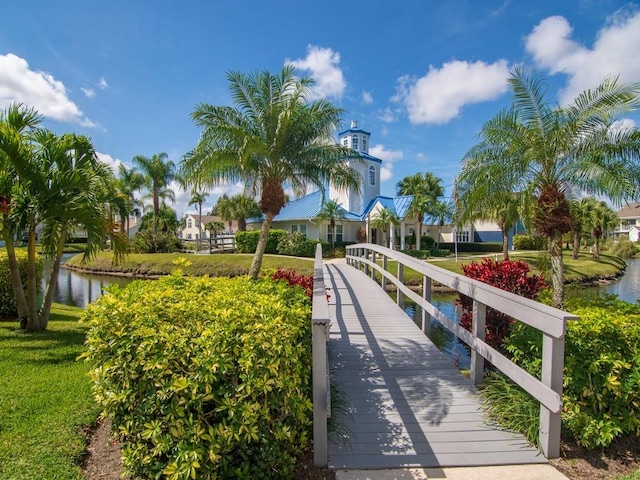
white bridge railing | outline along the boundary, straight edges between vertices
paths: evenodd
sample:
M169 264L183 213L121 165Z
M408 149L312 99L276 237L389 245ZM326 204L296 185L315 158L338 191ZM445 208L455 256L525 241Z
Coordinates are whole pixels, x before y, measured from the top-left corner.
M566 320L578 318L568 313L443 269L405 254L372 244L357 244L346 247L347 264L362 270L373 278L376 272L381 276L382 289L391 281L397 288L397 304L402 305L404 295L423 309L422 328L427 335L431 317L435 319L468 345L471 350L471 381L475 384L482 382L485 358L541 403L539 430L539 441L546 458L558 458L560 451L560 446L565 328ZM538 330L543 334L541 379L534 377L484 342L486 313L487 306L499 311ZM431 304L431 289L432 281L446 286L472 299L473 304L471 333ZM316 328L319 333L326 319L326 299L320 303L320 294L325 295L323 284L314 283L313 323L314 341L314 405L316 400L316 374L326 377L326 365L319 357L316 364ZM423 276L422 297L403 284L404 268L410 268ZM388 270L389 259L397 262L397 271L395 275ZM319 446L315 441L316 418L314 406L314 448ZM326 391L321 398L319 391L317 401L327 400ZM326 380L318 378L318 386L324 380L324 389L328 388ZM318 271L316 263L316 283L323 270ZM326 436L326 415L323 424ZM326 332L324 343L326 360ZM322 454L326 457L326 447Z

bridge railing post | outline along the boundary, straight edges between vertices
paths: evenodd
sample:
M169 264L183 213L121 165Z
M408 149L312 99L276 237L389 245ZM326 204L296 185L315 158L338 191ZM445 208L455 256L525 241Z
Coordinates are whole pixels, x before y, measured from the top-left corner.
M366 262L364 265L364 273L368 276L370 273L370 268L368 264ZM364 256L365 260L369 260L370 255L370 251L368 249L364 249Z
M430 336L430 331L431 315L423 308L420 309L422 310L421 317L421 328L423 332L426 336ZM423 278L423 294L422 296L425 301L430 304L432 299L431 279L425 275Z
M399 261L398 260L397 275L398 283L403 285L404 279L404 264L403 264ZM397 292L397 296L396 301L398 306L403 307L404 303L403 298L403 294L400 287L398 285Z
M371 261L374 263L376 263L377 259L377 252L373 251L371 252L372 254ZM373 280L375 280L375 276L376 272L374 268L371 268L371 270L370 275Z
M388 258L385 254L382 257L382 267L384 271L387 271L388 265ZM387 278L383 275L382 274L381 285L382 289L386 292L387 282Z
M312 306L312 380L313 424L314 464L320 468L328 465L328 430L327 421L329 414L329 405L330 379L327 364L327 347L329 324L329 311L325 288L322 261L322 246L318 243L316 249Z
M556 338L543 333L542 358L542 374L541 379L542 383L556 392L562 399L563 381L563 372L565 341L564 336L560 338ZM553 412L541 404L540 413L539 436L539 441L543 452L547 458L558 458L560 454L561 420L561 411Z
M471 330L472 336L484 341L485 337L486 317L486 307L487 306L473 299L472 314L472 325ZM470 370L470 380L475 385L482 383L484 370L484 358L475 349L471 349Z

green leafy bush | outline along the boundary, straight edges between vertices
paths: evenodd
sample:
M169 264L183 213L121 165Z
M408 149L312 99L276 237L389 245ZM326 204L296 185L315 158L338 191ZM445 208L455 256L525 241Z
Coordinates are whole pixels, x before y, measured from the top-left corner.
M621 238L620 240L612 245L611 252L612 254L621 258L631 258L635 256L640 250L637 243L632 242L625 238Z
M525 235L514 235L513 240L513 246L515 250L542 250L546 248L546 239L542 237L537 236Z
M8 257L5 250L0 250L0 319L13 319L17 318L17 311L14 292L11 280ZM27 277L27 267L28 259L26 250L16 250L16 258L21 276L23 285L26 293ZM43 264L42 259L38 256L36 262L36 269L37 285L41 285L42 271Z
M238 231L235 235L236 248L241 253L255 253L259 240L260 234L260 230L253 230L251 231ZM271 229L269 233L269 237L265 251L268 254L278 254L278 245L282 238L289 233L284 230Z
M290 233L286 232L285 235L282 235L277 246L277 253L284 255L303 257L314 257L315 253L316 245L318 241L307 238L306 235L300 232L296 232Z
M606 447L617 436L627 434L637 435L640 430L640 305L620 301L614 296L606 296L595 300L573 299L567 301L565 309L579 316L581 320L568 322L565 341L564 391L563 400L564 404L563 425L578 442L587 448ZM530 373L539 377L541 369L541 334L530 327L516 323L506 343L507 350L512 353L515 361Z
M88 307L84 319L90 323L85 357L91 366L95 397L123 441L123 464L127 474L140 478L167 478L171 479L210 478L228 479L289 478L293 471L295 457L308 446L311 423L310 377L311 365L310 330L310 301L301 288L268 279L252 281L246 276L232 279L183 277L180 271L157 281L137 281L122 289L115 288Z

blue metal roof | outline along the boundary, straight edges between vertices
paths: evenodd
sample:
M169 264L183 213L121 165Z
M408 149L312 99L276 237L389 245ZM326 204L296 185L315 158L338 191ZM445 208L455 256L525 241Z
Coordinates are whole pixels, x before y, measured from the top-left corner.
M410 195L395 197L387 197L379 195L372 199L364 211L364 212L360 219L365 219L366 217L378 202L382 207L387 209L398 216L399 219L404 219L414 197Z

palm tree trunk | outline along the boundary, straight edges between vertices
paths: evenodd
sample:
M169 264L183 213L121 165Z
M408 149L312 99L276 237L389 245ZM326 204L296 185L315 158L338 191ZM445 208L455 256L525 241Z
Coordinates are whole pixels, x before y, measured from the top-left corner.
M242 217L237 219L238 225L238 231L246 231L246 219ZM232 229L232 223L230 226L230 232Z
M52 268L47 284L46 291L43 302L39 312L39 323L42 330L47 328L56 287L61 264L61 261L67 236L66 225L63 225L61 231Z
M579 256L580 238L580 233L579 229L574 231L573 242L573 246L572 259L576 260Z
M19 320L28 316L28 306L17 261L15 254L13 231L10 230L9 219L7 214L3 214L3 230L6 250L7 252L11 280L14 292L15 300Z
M562 256L562 234L553 234L549 239L549 250L552 273L553 302L553 306L562 310L564 302L564 268Z
M504 262L509 260L508 245L508 232L504 227L501 229L502 237L502 248L503 258Z
M265 219L262 225L261 232L259 240L254 257L250 266L249 273L252 279L257 280L259 275L264 254L269 237L269 233L272 222L275 215L271 213L265 213Z
M600 256L600 242L599 244L600 235L594 235L594 241L593 258L598 259Z
M423 220L421 215L418 219L418 225L416 241L416 250L419 251L421 250L421 246L422 228L422 222Z
M28 240L28 255L27 278L27 295L28 315L26 330L31 331L42 330L37 313L37 287L35 239L35 227L31 226L29 229Z

